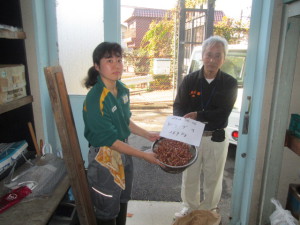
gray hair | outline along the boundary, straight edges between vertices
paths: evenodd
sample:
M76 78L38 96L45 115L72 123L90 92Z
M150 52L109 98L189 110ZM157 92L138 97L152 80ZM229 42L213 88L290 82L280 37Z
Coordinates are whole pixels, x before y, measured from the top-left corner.
M228 43L226 39L222 37L218 36L212 36L210 37L203 42L202 47L202 57L207 48L213 46L218 43L222 44L224 48L224 56L226 56L228 52Z

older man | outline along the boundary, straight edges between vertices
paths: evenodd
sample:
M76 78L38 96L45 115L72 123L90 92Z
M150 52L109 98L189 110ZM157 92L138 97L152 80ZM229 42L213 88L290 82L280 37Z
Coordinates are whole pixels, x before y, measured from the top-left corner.
M184 207L180 212L175 213L176 218L183 216L194 210L200 209L207 210L212 210L217 208L221 197L222 189L223 172L227 156L228 146L229 143L224 129L228 123L228 118L231 112L237 97L237 80L228 74L221 71L220 68L224 62L228 47L228 43L224 38L217 36L212 36L204 41L202 47L202 53L203 67L199 70L185 76L179 88L173 107L173 114L177 116L182 116L186 118L190 118L205 123L205 129L202 138L201 144L198 148L199 154L197 161L183 172L181 195ZM202 203L200 201L200 177L201 169L204 175L203 188L204 195Z

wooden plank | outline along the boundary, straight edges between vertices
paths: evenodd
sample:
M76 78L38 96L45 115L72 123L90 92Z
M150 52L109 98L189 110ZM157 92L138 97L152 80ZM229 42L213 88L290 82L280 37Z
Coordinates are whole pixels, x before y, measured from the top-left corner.
M82 157L78 138L72 112L63 74L61 67L48 67L44 69L45 74L53 111L55 118L62 147L63 154L68 174L74 195L79 218L81 225L96 225L96 221L92 202L90 196L84 165Z

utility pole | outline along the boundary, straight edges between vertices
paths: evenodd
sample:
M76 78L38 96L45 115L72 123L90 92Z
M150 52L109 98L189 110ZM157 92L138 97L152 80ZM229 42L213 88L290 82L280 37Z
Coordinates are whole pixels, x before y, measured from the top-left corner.
M177 90L183 79L184 63L185 44L185 27L186 17L185 4L185 0L180 0L180 9L179 24L178 49L178 57L177 80Z
M207 15L207 19L206 23L207 22L206 26L205 39L206 39L211 36L213 35L214 18L215 0L208 0L208 1L207 5L208 3Z

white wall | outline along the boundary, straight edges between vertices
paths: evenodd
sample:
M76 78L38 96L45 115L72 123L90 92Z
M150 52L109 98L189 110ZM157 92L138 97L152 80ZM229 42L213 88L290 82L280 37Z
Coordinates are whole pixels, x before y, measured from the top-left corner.
M87 90L82 86L82 82L86 75L88 70L92 65L92 53L96 46L103 41L103 0L57 0L57 18L58 38L59 60L63 70L68 92L70 94L86 94Z
M87 167L87 160L88 144L83 134L84 130L84 125L82 117L82 105L86 94L88 90L82 85L82 81L86 77L88 69L93 65L92 56L93 51L97 45L101 43L104 39L103 10L103 0L57 0L57 19L58 39L59 61L64 73L65 82L70 99L73 115L83 159L85 162L85 167Z
M88 152L89 150L88 143L84 136L84 123L82 115L82 109L83 103L85 99L85 95L71 95L70 98L70 102L72 110L74 121L75 122L78 139L82 155L82 157L84 161L84 165L87 169L88 163Z

